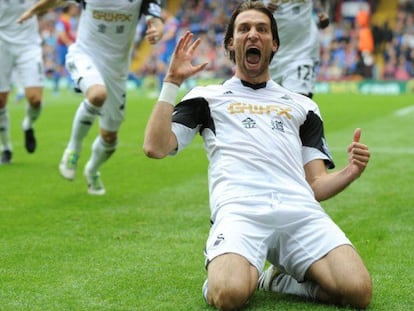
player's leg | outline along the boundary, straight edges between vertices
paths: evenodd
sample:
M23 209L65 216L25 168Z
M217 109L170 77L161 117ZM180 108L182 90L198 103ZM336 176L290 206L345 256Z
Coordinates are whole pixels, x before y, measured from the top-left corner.
M107 90L103 78L91 59L86 55L78 53L69 53L67 59L68 59L67 66L70 73L73 79L77 83L76 87L80 89L85 96L83 100L80 104L76 112L73 120L70 138L59 165L59 169L62 176L67 179L72 180L75 178L77 164L82 148L83 141L89 132L95 120L100 114L107 96Z
M31 45L20 48L20 46L16 52L16 64L17 76L20 80L20 82L25 91L25 96L28 102L25 116L22 123L22 128L24 133L25 145L26 149L29 153L33 153L36 148L36 141L33 126L35 122L40 116L42 108L42 96L44 81L45 80L41 46L37 45Z
M345 306L349 305L356 308L365 308L369 305L372 295L372 282L369 274L361 258L355 249L349 245L344 245L336 248L331 251L324 257L317 261L311 266L306 274L306 278L315 282L321 287L316 296L319 300L338 305Z
M220 310L236 310L241 308L246 304L248 300L255 291L258 277L258 272L257 268L250 264L246 258L237 254L229 253L218 256L211 261L208 266L208 286L206 294L207 303L214 306Z
M118 131L124 120L125 114L126 96L125 91L126 83L126 79L114 79L111 75L104 78L108 83L108 93L107 100L104 107L103 106L102 115L99 119L100 123L100 134L95 140L92 146L92 152L90 158L87 162L85 167L84 172L88 185L88 193L93 194L100 195L105 193L105 189L102 182L99 171L100 167L113 155L116 150L118 139Z
M272 206L270 196L244 197L227 203L220 207L217 212L213 211L216 215L207 240L205 254L207 263L208 277L203 287L203 297L210 304L221 310L237 310L242 308L248 301L255 291L259 275L259 271L263 268L270 238L274 232L274 214L275 210Z
M94 195L102 195L106 193L103 183L100 176L99 168L112 156L116 149L117 141L117 132L109 132L103 129L101 129L99 137L97 136L92 146L92 151L91 156L89 160L85 166L84 173L88 186L88 193Z
M270 265L267 270L260 274L258 284L258 290L269 291L281 293L298 296L313 300L317 300L317 294L319 290L319 286L313 282L298 282L295 278L288 274L282 271L277 267L273 265Z
M1 155L0 164L7 164L11 162L12 156L12 145L10 139L10 121L9 114L7 108L7 103L8 97L10 90L14 60L14 55L12 54L13 48L6 44L0 41L0 147Z
M276 219L285 220L283 231L278 234L268 253L268 259L273 265L260 276L258 286L261 289L282 293L298 295L306 298L339 305L351 305L355 307L365 307L369 302L371 296L372 288L369 275L361 259L343 232L319 206L310 202L287 202L289 205L282 205ZM275 223L277 229L279 225Z
M24 119L22 124L22 128L24 132L25 144L26 149L29 153L33 153L36 148L36 139L34 134L34 130L33 128L34 124L39 117L41 113L42 107L42 97L43 87L26 87L25 90L25 95L28 101L28 105L26 111L26 115Z
M7 109L7 105L6 107L9 92L0 92L0 141L1 153L0 164L10 164L12 157L12 147L10 139L10 122L9 115Z

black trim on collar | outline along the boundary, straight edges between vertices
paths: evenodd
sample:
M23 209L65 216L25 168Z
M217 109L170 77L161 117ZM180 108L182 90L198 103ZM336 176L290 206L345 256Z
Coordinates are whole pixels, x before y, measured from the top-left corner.
M242 80L241 79L241 84L242 82L243 86L252 88L252 89L256 90L261 88L265 88L267 84L267 82L260 83L256 84L253 84L249 82Z

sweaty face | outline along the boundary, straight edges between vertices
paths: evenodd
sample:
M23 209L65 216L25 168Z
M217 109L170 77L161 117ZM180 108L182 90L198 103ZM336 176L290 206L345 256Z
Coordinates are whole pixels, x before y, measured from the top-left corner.
M249 10L241 13L236 17L233 38L229 46L230 49L234 51L236 63L236 75L240 78L248 81L253 79L252 83L265 81L269 78L269 74L268 70L271 54L277 50L277 45L273 39L271 29L269 17L260 11L254 10Z

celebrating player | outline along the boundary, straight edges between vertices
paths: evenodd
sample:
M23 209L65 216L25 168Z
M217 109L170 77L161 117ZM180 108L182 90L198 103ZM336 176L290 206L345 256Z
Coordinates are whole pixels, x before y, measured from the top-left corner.
M366 145L360 143L361 130L357 129L348 150L349 163L342 169L328 174L327 167L332 168L334 164L325 142L322 119L317 105L310 99L280 86L270 78L269 65L279 46L279 41L276 22L272 14L262 2L246 1L232 13L224 39L224 48L235 65L235 76L221 84L194 88L174 107L179 87L186 79L206 68L206 63L192 64L193 55L201 40L193 40L193 34L188 32L180 39L175 49L159 97L147 124L143 148L147 157L160 158L178 153L189 144L198 132L202 135L209 162L209 190L212 227L205 248L207 279L203 286L203 295L207 302L221 310L238 310L244 306L257 288L293 294L341 306L348 305L364 309L370 302L372 291L371 278L362 260L346 235L325 212L318 201L327 199L339 193L362 174L368 164L370 153ZM260 274L267 258L274 265L271 273Z
M32 153L36 150L36 141L34 133L33 125L40 115L42 106L42 93L44 81L44 76L41 43L38 26L38 22L36 17L32 17L23 25L16 24L16 19L36 1L18 1L10 2L0 1L0 68L1 72L0 77L0 143L2 150L0 164L6 164L11 162L12 156L12 145L10 141L10 124L9 115L6 107L14 70L19 84L23 86L25 95L28 103L25 117L22 124L25 140L25 145L27 152Z
M106 0L81 0L82 9L75 43L70 46L66 59L66 66L76 86L85 96L74 117L71 136L62 158L59 168L61 175L68 180L74 180L78 160L82 149L82 143L97 116L100 122L100 133L93 143L91 156L85 167L84 172L88 185L88 193L95 195L102 195L106 192L100 177L99 169L111 156L115 152L118 140L118 131L124 119L126 100L126 85L129 69L131 50L137 24L141 14L146 15L148 24L146 36L150 44L154 44L159 41L163 33L163 23L161 17L161 7L158 0L124 0L120 1ZM63 2L58 0L41 0L29 10L22 15L19 22Z

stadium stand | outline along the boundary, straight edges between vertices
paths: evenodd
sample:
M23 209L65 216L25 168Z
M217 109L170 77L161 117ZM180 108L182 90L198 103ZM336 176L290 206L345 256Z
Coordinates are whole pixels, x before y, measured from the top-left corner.
M318 74L319 81L335 81L368 79L383 80L408 80L414 78L414 0L391 1L387 0L347 0L325 1L318 1L328 7L330 16L332 21L330 26L321 32L321 62ZM178 0L176 1L167 1L167 9L175 15L180 23L180 29L176 35L179 36L188 29L195 33L203 42L199 49L197 57L201 61L207 60L209 64L208 68L201 74L201 78L223 78L232 74L232 65L224 54L222 46L224 27L231 12L240 0L223 1L219 0ZM145 21L137 28L136 47L132 63L131 69L135 77L155 75L156 71L155 67L157 51L156 45L153 49L142 39L145 28ZM52 76L54 68L54 48L56 40L54 26L60 11L54 10L44 15L40 20L40 27L43 40L44 54L47 73ZM358 27L356 21L356 17L361 8L368 9L368 26L374 38L374 48L371 54L364 60L361 52L358 48Z

